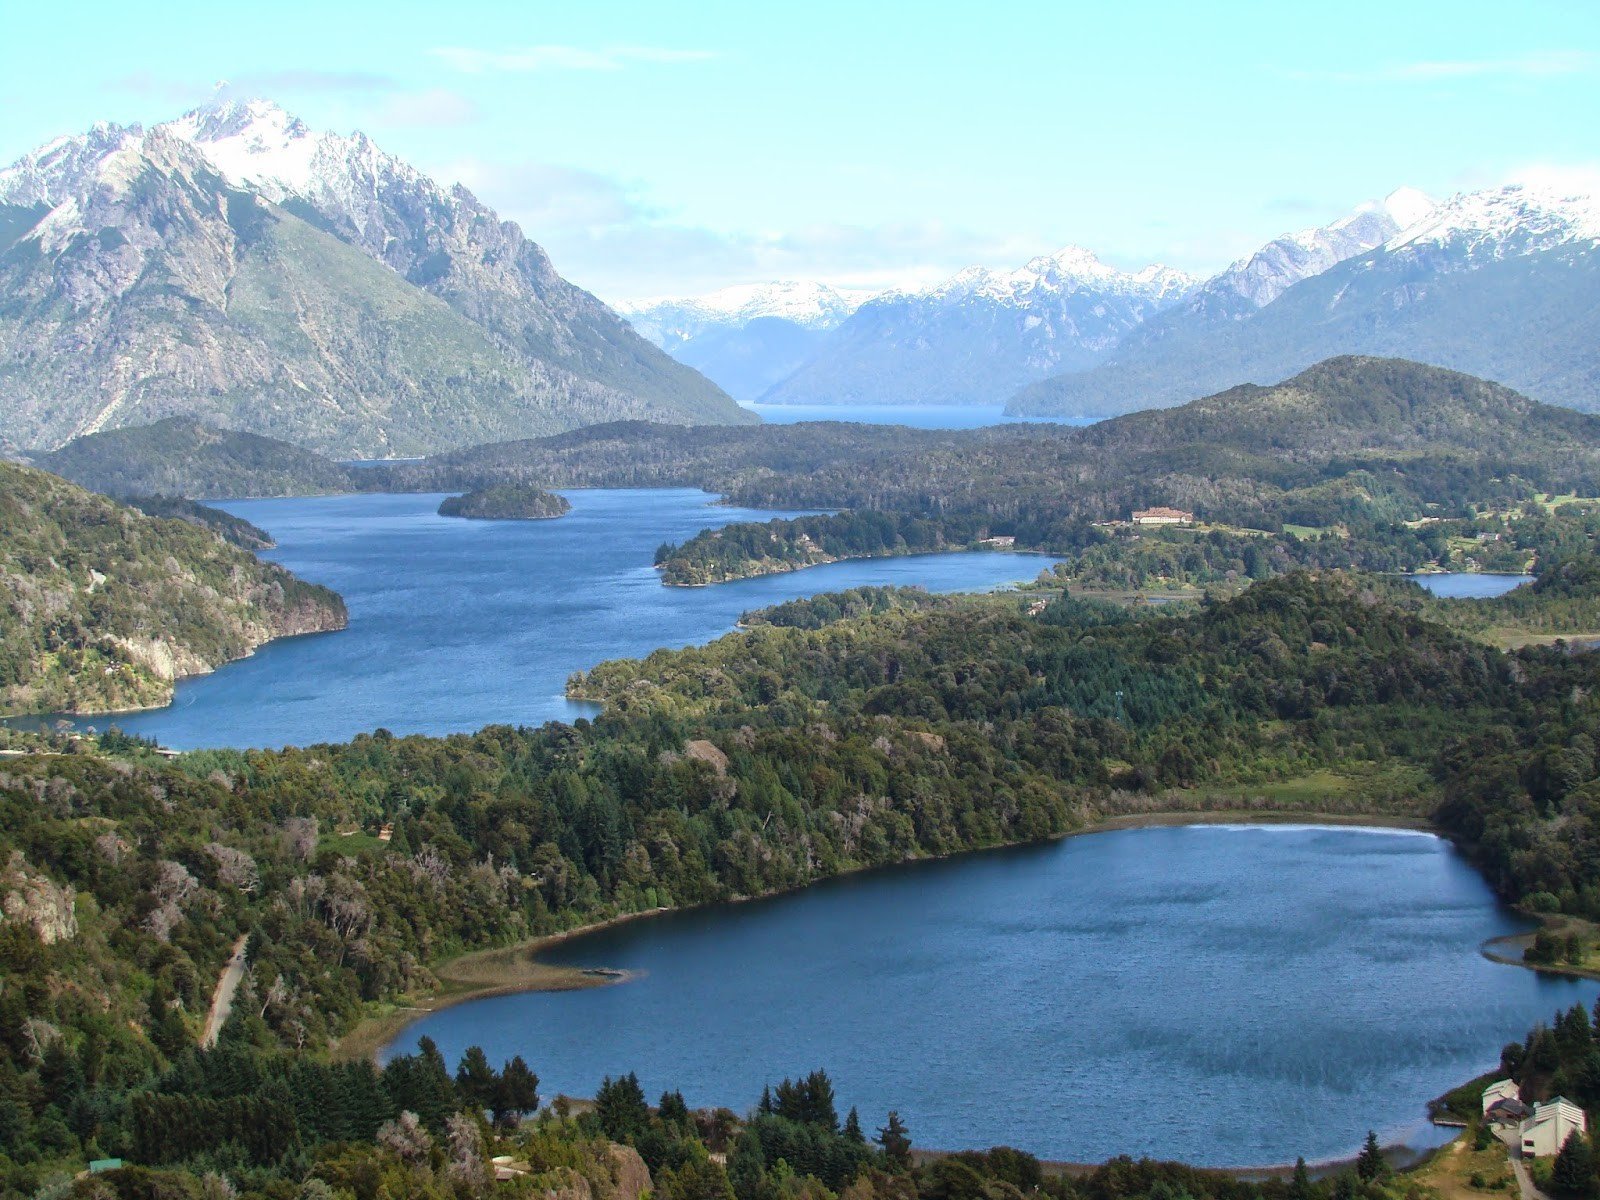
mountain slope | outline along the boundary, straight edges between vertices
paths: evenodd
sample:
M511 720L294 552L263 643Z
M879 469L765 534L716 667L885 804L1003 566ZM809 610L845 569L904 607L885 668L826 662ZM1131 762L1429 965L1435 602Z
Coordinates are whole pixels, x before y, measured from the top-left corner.
M1019 391L1007 410L1022 415L1102 415L1184 402L1243 380L1263 382L1284 377L1326 357L1348 353L1413 358L1500 380L1544 402L1600 409L1600 219L1593 199L1511 187L1454 198L1380 247L1294 285L1264 307L1229 320L1154 323L1128 339L1105 363L1089 371L1055 377Z
M1128 331L1192 290L1194 279L1155 265L1133 274L1114 270L1080 247L1069 247L1007 273L974 266L927 291L887 293L864 304L830 336L813 359L761 398L772 403L999 404L1021 385L1063 370L1081 369L1098 361Z
M754 400L800 368L824 343L826 334L845 320L861 303L820 283L782 282L767 285L730 287L702 297L645 301L622 309L636 329L651 342L714 381L739 400Z
M353 490L349 469L322 456L276 439L206 426L189 418L173 417L145 426L124 427L76 438L58 451L33 456L33 464L91 490L113 496L180 496L192 499L259 497L324 494Z
M1322 461L1333 458L1424 453L1512 460L1563 458L1574 462L1600 462L1600 417L1540 403L1509 388L1471 375L1401 359L1349 356L1330 359L1269 387L1247 384L1174 408L1133 413L1077 430L1075 439L1091 458L1199 446L1296 461Z
M106 127L47 146L0 175L0 434L26 446L51 447L77 434L183 412L354 457L405 454L624 417L690 422L751 419L713 385L653 348L599 302L556 276L543 252L460 188L449 194L362 139L319 139L274 107L250 104L209 110L147 133ZM313 171L292 176L309 194L294 192L279 175L251 176L239 163L281 158L285 147L299 151L314 143Z
M169 702L177 677L205 673L275 637L344 627L344 603L330 590L303 582L185 520L157 520L42 471L0 463L0 521L7 533L0 541L0 711L111 711Z
M269 101L227 103L191 112L162 128L195 144L230 182L303 214L312 213L329 230L443 301L484 330L507 354L548 364L625 394L634 402L627 410L607 411L606 418L629 416L691 423L748 419L716 388L643 340L616 313L557 273L545 252L460 185L447 188L377 147L365 134L317 133Z

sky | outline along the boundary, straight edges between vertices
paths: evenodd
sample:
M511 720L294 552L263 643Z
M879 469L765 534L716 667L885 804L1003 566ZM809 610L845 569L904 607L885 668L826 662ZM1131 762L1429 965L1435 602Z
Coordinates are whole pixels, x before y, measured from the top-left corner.
M157 123L220 94L274 99L316 128L366 131L385 148L442 180L463 182L547 248L561 273L612 302L778 279L810 279L870 290L932 282L972 263L1007 268L1074 242L1127 269L1155 261L1208 274L1286 230L1324 223L1403 184L1440 196L1540 174L1600 180L1600 0L1175 2L913 3L652 2L276 0L270 5L80 3L67 8L5 0L0 38L0 163L98 121Z

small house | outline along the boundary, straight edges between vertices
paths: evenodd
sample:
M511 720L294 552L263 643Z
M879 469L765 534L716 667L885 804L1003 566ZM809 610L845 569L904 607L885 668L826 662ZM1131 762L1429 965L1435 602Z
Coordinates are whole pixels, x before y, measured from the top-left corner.
M1486 1116L1500 1101L1511 1100L1520 1100L1520 1090L1518 1084L1510 1079L1503 1079L1490 1084L1482 1094L1482 1111Z
M1193 512L1162 506L1157 506L1142 510L1135 510L1132 514L1133 524L1143 526L1191 525L1195 521Z
M1529 1157L1547 1157L1557 1155L1573 1133L1586 1134L1586 1116L1581 1108L1560 1096L1547 1102L1534 1104L1532 1114L1520 1125L1522 1155Z

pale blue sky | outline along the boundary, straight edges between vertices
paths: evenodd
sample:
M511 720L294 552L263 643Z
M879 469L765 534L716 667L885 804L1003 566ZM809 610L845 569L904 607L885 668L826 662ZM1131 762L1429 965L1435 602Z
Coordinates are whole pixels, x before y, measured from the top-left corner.
M462 179L549 249L561 271L606 298L703 291L727 283L794 277L870 286L938 276L971 262L1005 266L1074 241L1125 267L1154 260L1206 272L1287 229L1323 222L1402 183L1442 195L1547 168L1592 172L1600 161L1600 1L1294 3L722 3L520 3L468 0L429 4L276 0L271 5L90 3L66 6L16 0L0 22L0 160L98 120L158 122L208 98L215 81L277 100L318 128L365 129L385 147L438 176Z

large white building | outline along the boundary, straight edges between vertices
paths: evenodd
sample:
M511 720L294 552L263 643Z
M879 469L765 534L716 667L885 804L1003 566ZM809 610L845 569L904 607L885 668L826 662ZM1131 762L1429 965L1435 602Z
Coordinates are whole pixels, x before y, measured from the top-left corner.
M1557 1097L1547 1102L1535 1104L1531 1116L1522 1122L1520 1131L1522 1154L1529 1157L1545 1157L1557 1155L1573 1133L1586 1134L1586 1116L1581 1108L1562 1097Z
M1482 1096L1482 1111L1486 1116L1496 1104L1504 1100L1520 1100L1520 1088L1512 1079L1505 1079L1494 1082L1485 1089Z

